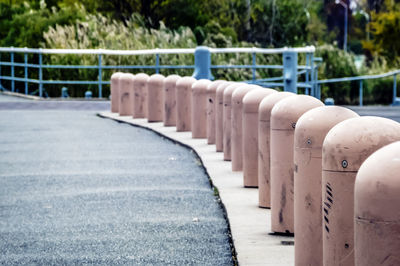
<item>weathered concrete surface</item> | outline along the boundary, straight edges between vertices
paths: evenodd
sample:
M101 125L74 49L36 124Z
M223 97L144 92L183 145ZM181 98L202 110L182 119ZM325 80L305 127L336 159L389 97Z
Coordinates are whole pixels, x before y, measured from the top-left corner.
M129 265L143 264L148 265L186 265L190 264L205 265L233 265L228 226L218 200L214 196L207 177L197 156L186 149L149 131L97 117L93 111L68 111L79 109L108 110L95 103L56 102L40 101L35 102L21 101L11 105L9 101L0 101L0 168L0 264L9 265L17 264L56 265L72 264ZM20 110L7 110L12 106Z

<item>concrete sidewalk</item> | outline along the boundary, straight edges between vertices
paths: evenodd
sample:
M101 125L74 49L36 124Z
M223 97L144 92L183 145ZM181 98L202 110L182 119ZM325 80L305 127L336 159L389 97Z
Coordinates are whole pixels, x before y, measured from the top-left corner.
M231 163L223 160L223 154L215 152L215 145L207 145L206 139L192 139L191 132L176 132L176 127L164 127L162 123L147 123L147 119L134 119L130 117L108 112L102 112L100 116L122 122L149 129L171 139L191 148L198 154L214 185L218 190L222 201L225 206L231 230L233 242L237 253L238 261L240 265L294 265L294 254L293 237L274 235L270 234L270 209L263 209L258 207L258 189L243 188L243 181L242 172L231 172Z

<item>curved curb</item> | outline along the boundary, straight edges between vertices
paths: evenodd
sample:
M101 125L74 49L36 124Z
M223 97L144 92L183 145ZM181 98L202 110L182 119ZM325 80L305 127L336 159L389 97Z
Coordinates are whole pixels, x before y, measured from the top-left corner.
M233 244L237 254L237 260L240 265L294 265L294 254L293 237L282 236L269 233L271 227L270 222L271 218L269 209L263 209L258 207L258 189L243 188L243 181L242 172L231 172L231 163L223 160L223 154L215 152L215 145L208 145L206 139L192 139L192 132L176 132L176 127L164 127L162 123L148 123L146 119L134 119L129 116L120 116L116 113L104 112L98 114L100 117L112 119L116 121L125 123L151 130L158 134L171 140L179 143L193 150L199 157L213 185L217 188L224 207L231 232Z

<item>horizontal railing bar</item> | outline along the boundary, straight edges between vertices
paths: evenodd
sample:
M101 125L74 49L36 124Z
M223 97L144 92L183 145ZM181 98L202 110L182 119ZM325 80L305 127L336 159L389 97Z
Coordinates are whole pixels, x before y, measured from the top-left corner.
M105 69L139 69L143 68L148 69L157 69L155 68L164 69L193 69L196 67L193 65L187 65L189 66L183 65L175 65L177 66L170 65L172 66L166 65L160 65L156 66L154 65L148 66L130 65L124 65L114 66L108 65L104 65L100 68Z
M195 48L169 49L158 49L136 50L120 50L98 49L40 49L28 48L6 47L0 47L0 52L32 53L51 54L87 54L100 55L98 54L107 55L143 55L166 54L192 54L195 52ZM272 54L281 54L285 52L310 53L315 52L315 46L306 46L308 47L288 48L287 47L281 48L257 48L253 47L249 48L244 47L234 48L209 48L211 53L249 53Z
M341 82L346 82L364 80L375 79L393 76L393 75L400 74L400 70L396 70L387 73L375 75L368 75L353 77L336 78L332 79L319 80L315 83L320 84L332 83Z
M6 80L10 80L13 81L11 80L22 82L39 83L39 81L35 79L27 79L18 77L4 76L0 76L0 79Z
M213 65L209 68L216 69L223 69L240 68L244 68L253 69L251 68L260 69L283 69L283 66L279 65Z

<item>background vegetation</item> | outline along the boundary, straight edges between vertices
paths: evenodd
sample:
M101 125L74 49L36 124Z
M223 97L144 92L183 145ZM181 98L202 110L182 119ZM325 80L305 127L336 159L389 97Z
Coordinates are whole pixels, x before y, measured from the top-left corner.
M317 45L317 56L323 57L323 62L319 68L319 79L381 73L400 67L400 4L394 0L358 0L351 4L349 0L342 0L353 8L349 10L349 25L348 52L343 51L344 8L331 0L172 0L114 0L106 1L84 0L44 0L38 1L0 0L0 46L62 48L148 49L155 48L191 48L201 44L213 47L272 47ZM337 103L346 104L356 104L358 100L358 83L329 84L322 88L322 97L334 97ZM365 82L366 101L370 103L391 103L392 78ZM96 80L97 70L53 70L45 70L44 77L55 79L69 79ZM97 56L63 56L45 56L45 62L56 64L80 64L97 65ZM105 56L103 60L105 64L155 64L154 56L133 56L129 57ZM244 80L251 79L251 70L220 69L213 72L215 77L236 80ZM236 55L214 55L212 59L220 64L251 64L250 55ZM186 55L165 55L160 58L162 64L193 64L193 57ZM257 56L257 64L281 64L281 56ZM82 96L85 89L75 86L68 86L72 96ZM258 77L280 76L280 71L258 71ZM53 96L60 96L60 86L46 86L46 90ZM354 60L364 55L364 63L357 67ZM113 70L103 72L103 78L108 80ZM29 58L30 62L36 62L38 57L33 55ZM192 71L182 70L178 74L187 75ZM173 72L165 70L161 73L167 75ZM96 93L96 86L89 87ZM30 75L35 76L36 72L32 70ZM6 54L1 54L2 58L6 58ZM16 61L24 59L16 57Z

